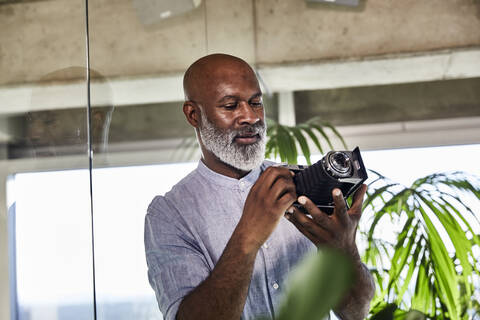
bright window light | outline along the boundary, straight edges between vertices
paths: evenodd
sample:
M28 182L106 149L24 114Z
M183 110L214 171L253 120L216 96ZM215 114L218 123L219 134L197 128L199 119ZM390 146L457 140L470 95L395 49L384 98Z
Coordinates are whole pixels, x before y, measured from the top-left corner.
M49 314L49 319L67 319L65 307L75 306L78 314L78 307L83 306L87 313L91 312L92 290L91 245L88 170L70 170L64 171L16 174L14 180L8 183L9 202L16 201L16 213L18 301L21 309L34 313L41 309ZM155 195L164 194L178 181L196 167L198 163L182 163L176 164L95 169L93 175L96 276L99 319L162 319L158 309L153 291L148 284L143 239L144 218L147 206ZM388 150L362 152L366 167L373 169L400 183L408 185L416 178L437 172L462 170L480 176L480 145Z

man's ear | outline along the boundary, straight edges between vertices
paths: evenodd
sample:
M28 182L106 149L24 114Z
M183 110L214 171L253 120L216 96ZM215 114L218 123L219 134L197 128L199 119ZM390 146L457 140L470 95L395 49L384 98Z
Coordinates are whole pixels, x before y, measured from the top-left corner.
M183 111L185 115L187 120L193 127L197 128L199 127L200 119L200 110L199 108L194 102L190 101L185 101L183 105Z

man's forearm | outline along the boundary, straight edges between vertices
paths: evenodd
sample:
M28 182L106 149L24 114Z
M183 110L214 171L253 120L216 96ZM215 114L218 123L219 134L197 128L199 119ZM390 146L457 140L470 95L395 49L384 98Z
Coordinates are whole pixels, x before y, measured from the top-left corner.
M375 292L375 284L373 278L365 265L361 261L357 252L354 258L355 276L356 280L354 285L347 296L339 307L334 311L340 319L344 320L365 319L368 314L370 304Z
M176 318L177 320L194 319L240 319L245 303L252 274L256 255L259 250L246 250L236 233L234 233L214 269L207 279L185 297L181 303Z
M184 298L180 305L177 314L177 319L240 319L246 300L254 266L256 256L260 247L272 233L287 209L292 205L296 198L295 187L292 177L292 172L285 168L275 167L269 167L261 175L250 191L245 202L242 215L222 255L210 275L203 282Z

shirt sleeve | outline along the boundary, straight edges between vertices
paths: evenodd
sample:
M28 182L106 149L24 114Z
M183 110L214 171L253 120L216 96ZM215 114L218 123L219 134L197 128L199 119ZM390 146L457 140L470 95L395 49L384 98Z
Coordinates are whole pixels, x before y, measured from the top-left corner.
M149 207L145 220L145 247L149 282L155 292L159 308L166 320L171 320L175 319L180 303L185 296L209 276L210 270L204 256L195 241L188 236L187 230L183 230L178 220L172 219L172 215L178 215L163 197L157 197Z

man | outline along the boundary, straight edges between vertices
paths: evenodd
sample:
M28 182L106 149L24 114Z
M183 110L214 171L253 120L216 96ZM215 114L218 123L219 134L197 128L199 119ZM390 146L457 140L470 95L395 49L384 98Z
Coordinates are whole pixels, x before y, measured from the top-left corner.
M195 129L202 154L198 167L163 197L156 197L149 206L145 228L145 240L149 280L156 293L159 306L166 319L250 319L262 316L273 318L277 309L286 275L305 254L322 245L338 248L352 257L356 271L356 284L335 312L343 319L360 319L365 317L374 291L374 286L371 276L360 260L355 242L355 234L366 186L362 186L355 195L352 207L347 211L340 190L334 190L335 210L332 216L327 216L304 196L297 198L291 171L264 161L265 139L265 125L261 91L255 73L248 64L239 58L222 54L214 54L198 59L186 72L184 78L185 103L182 108L187 120ZM296 200L304 206L312 218L295 210L292 205Z

